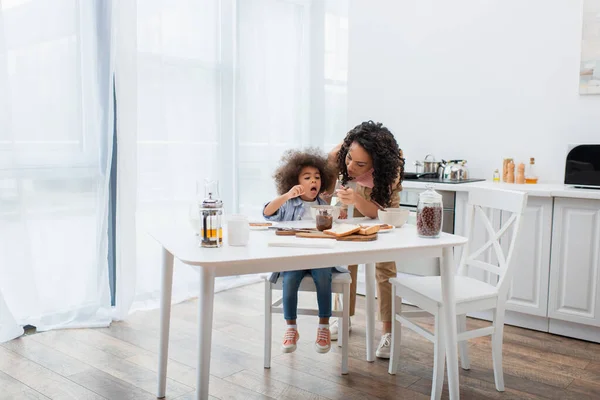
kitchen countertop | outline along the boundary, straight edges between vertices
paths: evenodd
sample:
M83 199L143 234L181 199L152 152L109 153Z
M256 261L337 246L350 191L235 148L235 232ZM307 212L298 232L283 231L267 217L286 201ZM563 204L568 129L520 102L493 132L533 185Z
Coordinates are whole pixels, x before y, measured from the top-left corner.
M470 190L482 188L490 189L495 188L509 190L517 190L527 192L529 196L540 197L564 197L569 198L592 199L600 200L600 190L590 189L579 189L571 187L567 185L557 183L521 184L495 183L491 181L485 181L457 184L449 184L425 182L421 182L417 180L406 180L402 182L403 189L425 189L428 185L432 185L435 190L439 190L461 192L469 192Z

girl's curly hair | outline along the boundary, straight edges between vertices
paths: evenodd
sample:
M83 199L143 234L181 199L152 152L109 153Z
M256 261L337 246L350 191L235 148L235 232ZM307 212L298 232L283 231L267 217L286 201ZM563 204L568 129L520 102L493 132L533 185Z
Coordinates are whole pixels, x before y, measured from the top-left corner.
M321 185L319 194L323 192L335 182L336 176L335 170L327 163L327 158L321 150L317 148L308 148L302 151L298 150L288 150L282 155L279 166L275 172L274 177L278 194L281 195L289 191L293 186L298 185L300 172L305 167L313 167L319 170L321 179Z
M401 183L404 178L404 160L400 149L392 133L380 123L376 123L372 121L367 121L360 124L348 132L339 152L338 153L337 162L339 170L343 176L342 183L344 184L353 178L348 177L346 162L346 158L349 148L354 141L364 148L371 157L373 162L373 170L374 186L371 194L371 198L385 207L390 205L394 182L399 177Z

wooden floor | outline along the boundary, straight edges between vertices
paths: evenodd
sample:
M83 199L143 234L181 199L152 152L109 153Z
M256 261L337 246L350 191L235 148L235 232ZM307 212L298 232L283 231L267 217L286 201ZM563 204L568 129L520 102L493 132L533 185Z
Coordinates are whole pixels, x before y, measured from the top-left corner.
M349 376L340 376L340 350L336 347L327 355L317 354L312 347L317 326L315 317L300 317L299 324L301 338L297 352L290 354L280 354L279 343L284 330L281 315L274 316L273 362L270 370L263 370L263 296L262 285L258 284L218 293L215 303L210 395L215 399L426 399L430 394L433 356L432 344L406 329L402 331L401 365L397 376L387 375L387 362L381 359L371 364L365 361L364 299L359 297L357 315L352 321ZM0 346L0 399L109 399L113 400L154 399L156 387L158 311L136 313L126 322L114 323L110 328L54 331L29 335ZM600 345L507 326L504 337L504 357L506 393L495 392L489 337L470 340L471 371L461 371L460 382L461 399L600 399ZM192 399L195 382L194 371L196 352L196 301L191 301L174 306L172 316L167 399ZM310 294L302 294L301 303L316 304ZM488 322L469 320L469 328L484 326Z

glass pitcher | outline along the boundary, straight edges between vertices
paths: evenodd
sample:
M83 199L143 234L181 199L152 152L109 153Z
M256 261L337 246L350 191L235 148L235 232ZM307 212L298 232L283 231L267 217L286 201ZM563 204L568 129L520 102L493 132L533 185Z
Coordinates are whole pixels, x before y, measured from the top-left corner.
M210 248L221 247L223 243L223 204L219 197L218 181L214 180L205 180L205 197L199 207L200 225L200 230L199 234L201 247L206 247Z

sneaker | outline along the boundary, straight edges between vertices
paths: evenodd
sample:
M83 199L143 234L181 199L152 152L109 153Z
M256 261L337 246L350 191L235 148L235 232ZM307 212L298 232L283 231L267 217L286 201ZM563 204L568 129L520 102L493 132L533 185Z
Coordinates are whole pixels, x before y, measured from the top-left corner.
M331 341L337 341L338 339L339 324L338 319L335 319L330 325ZM349 332L351 332L352 331L351 318L349 320Z
M296 329L290 328L286 330L281 348L283 353L290 353L295 351L297 347L297 342L299 339L299 334Z
M376 357L385 359L389 359L390 357L391 341L391 333L385 333L381 338L381 340L376 352Z
M318 328L317 333L317 338L315 344L315 348L318 353L326 353L330 351L331 345L331 339L330 330L327 328Z

